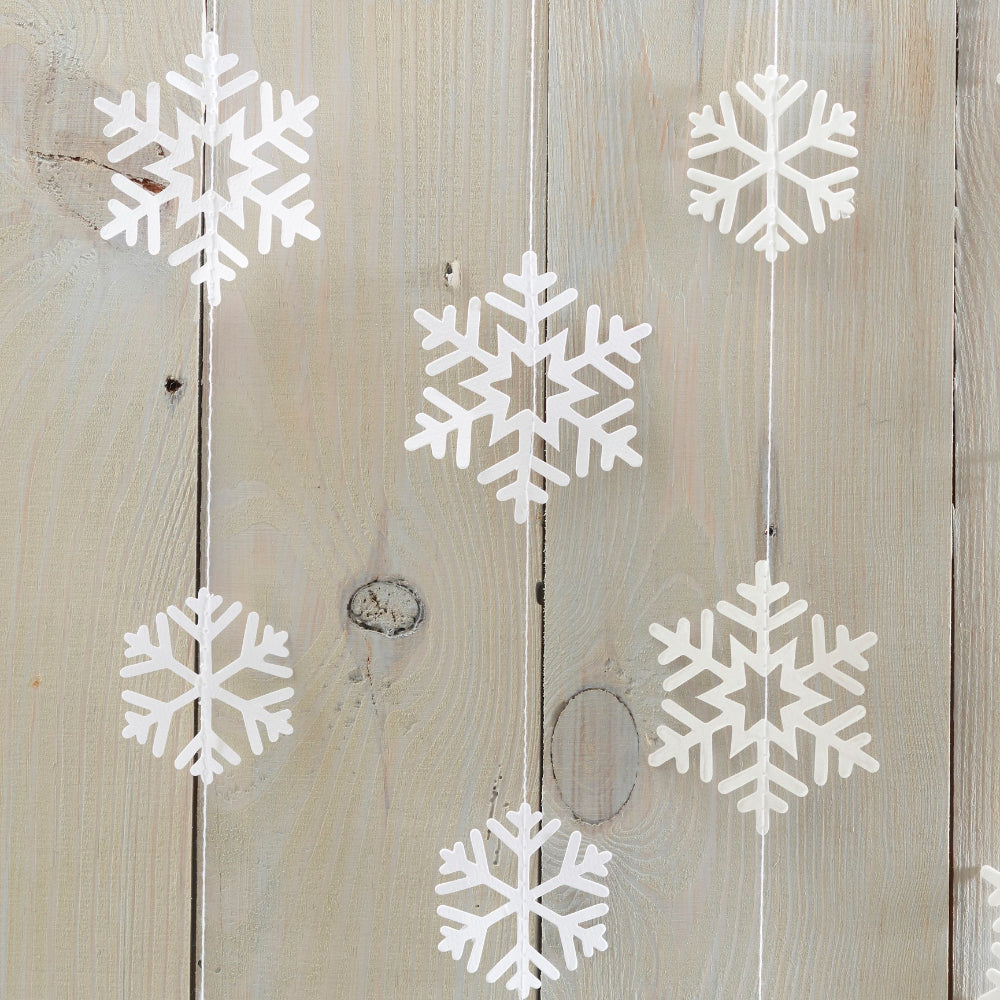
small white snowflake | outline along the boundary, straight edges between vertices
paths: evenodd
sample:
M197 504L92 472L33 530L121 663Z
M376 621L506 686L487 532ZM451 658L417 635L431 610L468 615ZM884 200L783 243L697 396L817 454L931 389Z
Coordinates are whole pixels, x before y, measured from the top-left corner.
M173 605L156 616L156 643L145 624L135 633L125 634L126 658L145 657L122 668L120 676L128 678L165 670L174 673L188 685L187 691L166 702L127 690L122 695L124 701L146 713L126 711L124 735L144 746L152 729L154 733L152 752L158 758L164 754L170 725L177 712L196 701L199 707L199 731L176 757L174 766L179 770L193 761L190 772L208 784L224 769L216 753L232 765L240 764L240 756L213 729L213 715L216 703L226 705L241 714L251 749L258 755L263 751L260 726L272 742L293 731L289 723L290 709L271 711L269 707L292 698L293 688L286 687L252 699L244 699L223 686L244 669L280 678L292 677L291 668L270 661L268 657L287 657L287 632L276 632L267 624L258 643L259 615L252 611L247 617L240 655L218 671L213 668L212 645L215 638L233 622L243 609L239 602L232 603L215 621L212 616L224 600L203 587L196 598L187 598L186 605L194 613L194 620ZM200 673L194 672L174 656L168 616L198 643Z
M467 943L472 945L466 969L471 973L478 971L489 929L510 915L516 918L516 944L487 972L487 982L494 983L509 970L513 970L505 986L524 1000L532 988L541 988L541 974L553 980L559 979L559 969L532 945L530 922L533 913L558 929L565 967L570 971L577 969L577 940L585 958L607 948L604 925L587 923L608 913L608 906L600 902L563 915L542 903L542 897L559 888L569 888L606 898L609 888L588 876L605 877L611 853L589 845L580 859L581 834L576 830L570 835L559 873L537 886L531 887L531 859L561 826L559 820L553 819L532 835L532 831L544 818L526 802L516 811L506 813L514 832L492 817L487 820L487 828L517 859L517 882L510 886L492 873L481 832L475 829L469 834L474 856L469 858L462 842L440 852L443 862L439 871L444 875L458 874L462 877L436 885L436 893L444 895L485 886L505 900L488 914L473 913L445 905L438 906L437 914L459 926L442 925L439 952L449 952L455 960L461 960Z
M718 713L705 721L668 697L661 707L683 730L662 724L656 732L664 745L648 756L652 767L674 760L679 774L688 772L692 748L700 750L700 778L707 783L713 779L713 739L718 732L730 731L729 757L733 758L751 747L755 755L750 766L718 783L723 795L750 786L750 791L738 803L739 812L755 812L758 833L767 833L772 813L787 813L788 805L780 791L803 797L809 787L774 761L776 750L798 760L797 734L802 733L814 743L814 781L821 786L827 782L830 753L837 754L839 774L846 779L856 766L873 773L880 766L863 748L872 740L869 733L847 735L847 731L867 715L864 706L856 705L822 724L808 714L833 700L808 685L818 675L855 696L863 696L865 688L856 678L837 668L843 663L860 672L869 669L864 654L878 639L871 631L852 640L844 626L837 626L834 648L827 648L824 620L819 614L812 617L812 659L807 665L796 667L796 638L792 638L779 649L772 649L773 635L802 616L808 608L803 599L778 609L775 605L790 592L787 583L771 583L766 561L756 564L756 583L738 585L737 592L753 607L751 612L722 601L717 609L724 618L748 630L756 641L751 649L730 634L730 664L717 661L713 652L715 618L711 610L702 611L700 646L692 644L690 621L681 618L675 632L655 623L648 631L666 647L658 656L661 666L685 659L688 664L663 681L665 692L674 692L695 679L719 682L696 698ZM732 696L748 688L748 670L765 679L776 673L777 682L769 696L791 702L780 709L780 726L765 718L747 720L747 706Z
M1000 907L1000 872L989 866L983 866L981 870L981 876L991 889L988 902L991 907ZM979 1000L1000 1000L1000 969L990 968L987 972L987 978L992 987L987 993L980 995ZM995 959L1000 960L1000 941L995 941L991 947L991 953ZM1000 916L993 924L994 934L1000 936Z
M784 178L805 191L814 232L825 232L824 202L832 222L852 215L854 190L835 186L858 176L857 168L849 166L813 179L792 165L793 160L812 148L850 158L857 156L857 148L834 137L853 137L855 112L847 112L836 102L824 121L827 92L817 92L805 135L782 147L779 129L781 119L808 89L805 81L800 81L785 91L789 78L772 65L754 78L759 94L742 82L737 83L737 93L764 118L766 128L764 144L758 146L740 134L729 92L722 92L719 101L723 119L717 122L712 106L690 115L692 139L711 138L689 150L689 158L696 160L730 149L745 155L752 165L733 179L692 167L687 177L709 190L693 189L689 212L711 222L721 201L720 233L728 234L732 228L740 192L762 177L765 182L766 205L737 233L736 240L741 244L759 236L754 246L771 262L791 247L785 234L800 244L808 243L807 234L780 205L779 178Z
M222 280L232 280L236 273L226 261L245 269L249 259L219 231L223 218L244 230L247 201L255 203L259 209L258 250L263 255L270 251L274 222L280 223L282 245L289 248L297 235L315 241L321 230L307 218L314 205L309 199L285 204L310 181L304 172L267 192L258 183L278 169L259 155L267 146L301 164L309 157L288 132L301 137L311 136L312 128L305 119L319 104L314 95L296 104L289 91L282 91L280 113L275 117L271 84L264 82L259 85L260 131L245 135L245 106L223 119L220 105L255 84L259 74L250 70L224 84L222 77L237 66L238 57L232 54L220 55L218 38L214 32L204 33L201 56L187 55L186 64L200 76L200 83L172 71L165 78L174 89L197 100L200 117L196 120L177 107L177 138L160 129L160 86L154 82L147 85L145 118L137 114L135 92L126 91L118 104L98 97L94 105L111 119L103 131L109 138L127 130L134 134L108 152L110 162L117 163L148 147L166 155L145 165L145 169L165 183L143 185L117 172L112 177L113 185L134 202L130 206L114 198L108 202L113 218L101 229L101 236L109 240L123 232L129 247L137 243L139 224L145 221L148 252L155 255L160 251L160 211L169 201L177 202L177 228L193 220L200 231L167 258L172 266L197 257L191 281L206 284L211 305L219 304ZM228 162L240 168L228 178L228 197L219 190L194 191L201 182L203 146L214 153L228 141Z
M481 300L475 296L469 301L464 333L456 327L456 307L447 305L441 319L420 308L413 313L416 320L428 332L421 345L428 351L446 345L452 350L427 364L426 373L433 377L466 361L474 361L482 370L460 383L481 400L468 409L431 386L424 389L423 397L446 415L443 420L422 412L415 419L423 429L405 442L407 451L429 446L435 459L444 458L450 434L455 434L455 463L461 469L469 467L473 427L482 418L490 421L489 447L516 433L517 449L477 475L482 485L512 477L496 494L500 501L514 500L515 521L525 523L530 503L544 504L549 496L544 488L531 480L533 473L560 486L569 484L570 475L535 454L536 438L559 450L562 422L576 428L576 476L588 475L592 446L598 445L602 470L609 471L617 458L636 468L643 460L630 444L637 431L634 426L610 426L635 406L631 399L623 399L587 416L576 405L599 394L577 377L588 367L625 389L632 389L634 381L612 358L634 363L641 359L634 345L652 332L647 322L625 329L621 316L611 316L607 340L600 342L601 308L592 304L587 311L584 351L567 358L568 327L542 341L542 325L577 299L577 290L569 288L543 302L543 296L558 280L554 273L538 274L536 254L528 250L522 257L520 274L505 274L504 284L518 295L517 303L495 292L486 293L486 303L524 328L523 340L510 334L498 321L496 355L480 344ZM528 369L536 369L546 381L562 390L543 399L544 418L527 408L511 414L511 397L499 387L514 376L515 360Z

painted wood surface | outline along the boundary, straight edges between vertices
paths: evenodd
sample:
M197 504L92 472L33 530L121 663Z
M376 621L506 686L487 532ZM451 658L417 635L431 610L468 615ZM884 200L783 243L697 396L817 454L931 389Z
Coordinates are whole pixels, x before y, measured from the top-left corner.
M163 260L98 238L111 188L102 120L92 101L161 78L198 32L198 11L180 11L150 35L147 11L128 4L42 3L6 3L0 12L0 278L0 646L3 650L0 741L0 997L186 997L189 987L192 808L191 781L121 737L123 637L190 592L195 582L197 530L198 293ZM168 686L152 678L147 690L162 697Z
M996 168L1000 146L1000 88L995 81L1000 65L1000 11L995 4L965 0L959 4L957 246L956 295L954 622L953 877L952 881L953 941L953 995L962 1000L979 997L987 991L986 969L1000 965L990 954L993 922L1000 914L987 904L988 890L979 877L982 864L1000 867L1000 773L996 719L1000 708L998 684L998 630L996 603L1000 587L1000 547L997 540L996 515L1000 498L1000 389L997 372L1000 361L1000 297L996 285L1000 267L1000 177Z
M5 501L0 508L4 732L0 740L0 998L188 997L202 970L191 892L205 908L205 995L211 999L508 995L474 975L438 952L438 852L521 802L526 532L474 477L488 452L481 441L468 471L403 448L427 382L414 307L437 311L499 287L527 247L529 1L218 0L222 45L280 89L319 96L309 169L323 240L253 258L210 319L184 272L99 235L111 178L93 97L143 89L197 48L201 14L194 3L161 19L129 0L84 9L76 0L45 0L0 11L0 392ZM530 527L528 666L529 798L564 823L542 866L550 874L571 831L614 853L608 950L543 989L545 997L975 998L984 990L990 931L977 866L997 859L991 714L993 464L997 183L993 180L998 16L989 4L963 0L960 9L957 438L952 437L955 156L955 9L944 2L781 3L781 69L858 112L858 213L779 261L775 274L774 570L833 627L879 633L864 698L881 772L838 779L792 803L762 844L751 821L695 774L650 768L664 675L647 629L732 599L764 553L770 269L760 256L688 214L688 115L770 62L771 4L538 1L535 250L580 295L572 330L592 302L630 322L651 321L634 394L642 464L559 486ZM207 794L207 843L190 781L169 764L187 736L176 732L164 760L120 738L122 636L188 594L197 578L290 634L294 733L219 778ZM198 508L199 358L212 325L214 369L211 546ZM952 447L956 452L955 743L951 749ZM955 754L954 815L949 815L949 755ZM530 384L520 378L514 405L529 405Z

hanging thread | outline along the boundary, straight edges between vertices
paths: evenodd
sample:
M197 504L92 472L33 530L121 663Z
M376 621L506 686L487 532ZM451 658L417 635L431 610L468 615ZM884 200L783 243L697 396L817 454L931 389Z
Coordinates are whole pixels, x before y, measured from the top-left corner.
M772 583L772 505L773 471L775 315L776 261L771 259L769 281L768 384L767 397L767 441L764 531L768 589ZM760 838L758 955L758 1000L763 1000L766 849L766 830ZM770 644L770 597L766 595L764 607L764 719L769 718L770 668L771 651ZM772 96L768 112L769 120L768 125L769 141L772 145L775 157L780 146L776 97ZM773 13L773 64L777 70L779 57L779 0L774 0ZM770 759L770 740L763 742L763 761L766 775ZM777 212L778 197L776 189L769 200ZM778 178L776 170L773 175L773 185L777 188Z
M531 602L531 516L525 519L524 616L524 630L522 712L523 719L522 802L528 802L528 738ZM530 10L528 150L529 155L528 174L528 250L534 252L535 149L536 23L536 0L531 0ZM540 324L536 311L536 297L532 294L526 298L528 327L530 332L531 394L531 441L535 438L537 383L536 349L540 333Z

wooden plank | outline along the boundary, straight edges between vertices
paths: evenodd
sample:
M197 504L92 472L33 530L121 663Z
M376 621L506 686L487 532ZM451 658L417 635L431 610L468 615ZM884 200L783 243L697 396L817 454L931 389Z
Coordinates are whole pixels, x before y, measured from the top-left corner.
M1000 88L996 83L1000 45L1000 11L995 4L962 0L959 10L955 433L955 514L953 828L953 997L978 997L987 991L986 969L997 964L990 954L996 911L987 905L988 891L978 875L982 865L1000 866L1000 766L997 759L1000 747L995 720L1000 707L997 666L998 654L997 596L1000 591L1000 554L995 527L1000 484L1000 390L997 384L1000 343L998 275L1000 271L1000 232L996 223L1000 206L1000 178L995 166L1000 145Z
M603 688L626 704L637 724L638 769L628 802L602 823L581 825L575 801L566 800L547 753L543 800L547 813L564 819L563 837L574 829L615 855L610 877L609 950L547 988L546 996L755 996L758 836L744 818L693 775L649 767L665 676L647 626L685 615L693 620L744 578L760 553L760 444L765 438L767 271L758 256L687 214L688 111L699 109L764 61L768 26L750 13L717 4L701 13L683 5L570 3L553 13L550 43L550 264L571 275L586 303L597 302L631 322L650 321L655 331L642 345L633 398L643 467L592 475L553 496L546 521L544 718L546 738L563 729L566 708L582 688ZM630 766L624 753L604 777L621 786ZM545 868L557 864L563 843L556 841Z
M655 326L640 369L637 402L644 466L581 482L553 497L546 523L545 733L581 687L605 687L626 704L637 722L642 764L625 807L584 834L617 855L608 932L613 950L547 990L551 996L757 996L763 895L763 995L819 998L936 997L948 994L948 805L953 51L948 5L883 2L863 12L794 1L781 4L781 68L859 113L858 213L777 263L774 572L828 622L878 634L865 702L881 772L814 789L774 823L765 843L763 893L759 836L734 803L697 779L644 765L662 715L657 646L645 633L650 621L677 622L734 595L764 551L769 274L759 256L686 215L688 114L771 62L771 20L755 8L656 9L637 3L609 6L581 0L552 13L549 254L594 300ZM578 827L551 770L545 771L545 809ZM812 751L802 750L804 777L811 778Z
M43 0L31 5L7 5L0 17L0 416L0 580L3 726L0 735L0 997L60 1000L70 996L184 997L189 989L191 780L121 736L123 636L190 591L196 575L198 296L184 274L120 239L109 245L98 236L113 191L96 95L115 99L126 87L140 91L180 62L198 31L198 10L176 12L150 33L148 8L126 4L105 5L99 22L91 5L73 0ZM163 695L167 687L151 677L145 690ZM167 376L182 384L167 392Z
M475 978L438 950L438 852L521 802L524 530L474 477L487 451L478 445L469 471L405 449L426 382L414 307L436 311L496 288L526 247L527 5L484 2L222 3L222 44L282 89L319 96L309 167L323 241L253 260L216 311L212 586L289 632L294 681L293 735L221 777L209 792L208 815L206 996L292 998L496 995L482 971ZM424 621L413 633L391 637L353 625L347 611L355 589L377 578L405 581L423 605ZM539 689L538 608L531 623L531 692ZM379 618L380 596L355 605L359 619ZM390 629L406 615L407 596L399 593L399 610L387 616ZM537 695L532 694L530 733L539 732ZM514 404L528 401L523 383Z
M835 225L783 268L779 285L778 448L778 568L828 624L846 624L853 635L872 629L879 637L865 682L868 728L881 771L832 781L792 812L785 842L776 837L770 849L769 959L764 980L772 994L808 997L945 997L948 992L951 547L955 107L954 4L942 0L918 6L894 1L877 4L865 18L839 5L822 10L805 3L783 4L783 52L791 73L804 76L858 113L857 213L850 223ZM888 917L897 947L882 946Z

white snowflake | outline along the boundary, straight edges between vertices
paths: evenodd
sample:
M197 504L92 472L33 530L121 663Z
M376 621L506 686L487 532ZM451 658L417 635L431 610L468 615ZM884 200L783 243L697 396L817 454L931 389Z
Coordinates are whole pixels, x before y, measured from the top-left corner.
M853 159L858 149L834 137L853 137L855 112L846 112L838 102L833 105L829 117L824 120L827 92L817 92L805 135L782 147L778 128L782 118L807 90L806 81L800 81L785 91L789 78L771 64L764 73L753 76L759 93L739 81L736 92L764 118L766 129L764 145L759 147L740 134L729 92L722 92L719 101L723 119L717 122L712 106L690 115L692 139L711 138L689 150L690 159L697 160L731 149L745 155L752 164L736 178L729 178L691 167L687 177L709 190L693 189L689 212L711 222L721 201L720 233L731 232L740 192L759 179L764 178L766 204L737 234L736 239L740 245L759 235L754 247L772 261L791 248L785 234L800 244L807 244L807 234L780 205L778 179L783 178L800 187L806 195L813 228L817 234L825 232L824 202L832 222L853 215L854 189L834 187L857 176L858 170L851 165L813 179L792 165L793 160L812 148Z
M1000 907L1000 872L989 866L983 866L981 870L981 876L991 889L988 899L989 906ZM987 978L992 987L988 992L980 996L978 1000L1000 1000L1000 969L990 968L987 972ZM991 953L995 959L1000 960L1000 940L992 944ZM1000 916L993 924L994 935L1000 935Z
M169 701L162 701L129 690L123 691L122 700L146 713L126 711L123 736L144 745L153 729L152 753L159 758L164 754L170 725L177 712L195 701L199 707L199 730L174 760L177 770L193 762L189 772L209 784L224 769L216 754L235 766L242 758L213 730L213 712L217 702L228 706L241 714L251 749L258 755L264 750L259 727L263 727L271 743L293 731L289 723L290 709L271 711L269 707L292 698L293 688L286 687L252 699L244 699L223 686L243 670L251 670L278 678L292 677L292 670L267 658L287 656L287 632L275 632L269 624L264 627L262 638L257 642L259 615L252 611L247 617L240 655L218 671L213 669L212 645L215 638L233 622L243 608L235 601L214 621L212 616L224 599L202 587L197 597L186 599L193 619L173 605L156 616L156 643L145 624L135 633L125 634L126 658L145 657L122 668L120 676L128 678L165 670L174 673L189 686L186 691ZM200 673L195 673L173 655L168 616L198 643Z
M518 810L506 813L514 832L492 817L487 820L487 828L517 859L517 883L510 886L491 872L482 834L474 828L469 835L474 855L469 859L461 842L439 852L443 860L440 871L444 875L458 874L462 877L436 885L436 893L446 895L480 887L491 889L505 901L486 914L473 913L445 905L438 906L437 914L459 926L441 926L440 952L449 952L455 960L461 960L467 943L472 945L466 969L471 973L478 971L489 929L510 915L516 917L516 943L488 972L486 978L491 984L513 969L505 986L524 1000L532 988L541 988L541 974L556 981L560 970L531 944L530 920L533 914L557 928L567 970L577 969L577 940L585 958L607 948L604 925L587 923L608 913L608 905L597 903L564 915L542 903L542 897L559 888L568 888L607 898L609 888L587 876L605 877L611 853L589 845L580 859L581 834L576 830L570 835L559 873L532 888L530 867L533 857L561 826L558 818L547 822L536 834L531 832L544 818L525 801Z
M493 291L484 296L487 304L524 327L523 339L514 336L497 322L497 352L493 354L480 344L481 301L477 296L469 300L464 333L456 327L456 307L447 305L441 319L420 308L413 313L416 320L428 332L421 345L428 351L446 345L452 350L427 364L426 373L433 377L466 361L474 361L482 371L460 383L481 400L468 409L431 386L424 389L423 397L446 415L443 420L422 412L415 419L423 429L404 443L410 452L429 445L434 458L444 458L450 434L455 433L455 464L464 470L470 464L473 426L482 418L490 421L489 447L516 433L517 449L477 475L483 485L513 476L496 494L500 501L514 499L515 521L525 523L530 503L544 504L549 496L544 488L532 481L532 473L560 485L568 485L570 476L535 454L536 437L559 451L561 423L576 427L576 476L588 475L593 444L599 447L602 470L609 471L617 458L636 468L643 460L629 443L637 432L633 425L609 426L634 408L632 399L623 399L587 416L576 405L599 394L577 377L590 367L624 389L632 389L634 381L612 358L634 363L641 359L634 345L652 332L647 322L625 329L621 316L611 316L607 340L600 342L601 308L592 304L587 311L583 352L567 358L568 327L543 341L542 325L577 299L577 290L569 288L543 302L543 296L558 280L554 273L538 274L536 253L529 251L522 255L520 274L505 274L504 284L518 295L517 303ZM562 390L544 399L544 418L527 408L511 414L511 397L498 386L510 380L515 372L514 359Z
M863 748L872 740L869 733L847 735L847 731L867 715L864 706L856 705L822 724L808 714L833 700L808 685L818 675L855 696L863 696L865 688L856 678L837 668L844 663L856 671L866 671L869 665L863 654L878 641L871 631L852 640L845 626L837 626L834 648L828 650L823 617L812 617L812 659L806 666L796 666L796 638L791 638L781 649L772 650L772 635L802 616L808 608L803 599L778 609L775 605L790 592L787 583L771 583L766 561L757 564L755 584L738 584L737 591L753 608L749 611L721 601L717 609L724 618L750 631L755 643L751 649L730 634L730 664L719 662L713 652L715 618L711 610L702 611L700 646L692 644L690 622L681 618L675 632L655 623L648 631L666 647L658 656L661 666L685 659L689 663L663 681L663 688L670 694L697 678L715 684L696 698L718 713L705 721L668 697L661 707L683 730L664 724L656 731L663 745L648 756L652 767L674 760L679 774L688 772L691 748L700 750L700 778L707 783L713 779L713 739L718 732L730 731L729 756L733 758L751 747L755 755L749 767L719 782L719 791L724 794L751 786L750 790L738 803L739 812L755 812L758 832L763 835L769 828L771 814L789 810L781 791L803 797L809 787L774 761L775 750L798 760L797 734L801 732L814 743L814 781L821 786L827 782L830 753L837 754L839 775L849 777L855 766L874 773L880 765ZM732 696L748 688L748 669L762 679L776 673L778 683L768 697L791 701L780 709L780 726L765 718L748 720L746 705Z
M128 246L136 244L140 224L145 220L148 252L155 255L160 251L160 211L169 202L176 201L177 228L195 220L199 233L167 258L172 266L197 257L192 283L207 285L210 304L217 305L221 297L221 281L235 278L231 263L245 269L249 259L219 231L223 218L244 230L247 201L255 203L259 209L258 250L263 255L270 251L274 221L280 222L282 246L290 247L297 235L315 241L321 232L307 217L314 206L311 200L286 203L310 181L304 172L267 192L258 183L278 168L258 155L268 146L301 164L309 157L289 133L306 138L313 132L306 119L319 103L314 95L296 104L290 92L282 91L280 113L275 117L271 85L264 81L259 87L260 131L245 135L245 106L223 119L220 105L253 85L259 74L250 70L224 84L222 77L238 65L237 55L220 55L216 33L204 33L201 56L188 55L185 63L201 77L199 83L172 71L165 78L174 89L197 100L200 117L196 120L177 107L177 138L170 136L160 128L160 86L154 82L147 85L145 118L137 114L135 92L126 91L118 104L98 97L94 105L111 119L103 131L109 138L127 130L133 134L110 151L107 158L115 164L149 147L168 154L145 165L145 169L165 183L144 185L115 172L111 183L134 202L130 206L114 198L108 202L113 218L101 229L101 236L109 240L123 232ZM228 162L240 168L228 178L228 197L213 188L194 194L202 173L202 146L214 153L229 141Z

